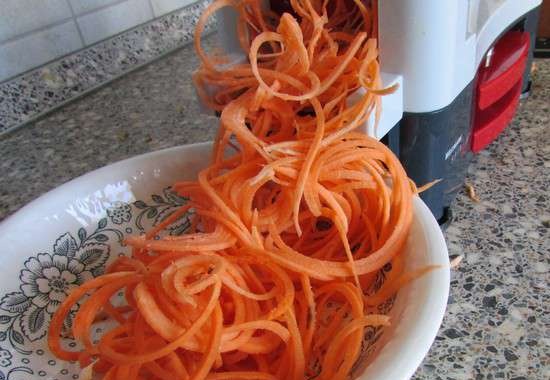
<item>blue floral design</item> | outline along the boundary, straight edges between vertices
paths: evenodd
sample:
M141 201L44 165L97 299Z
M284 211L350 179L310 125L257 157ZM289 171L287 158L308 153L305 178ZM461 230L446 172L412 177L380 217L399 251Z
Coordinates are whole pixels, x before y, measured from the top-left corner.
M149 204L141 200L136 201L133 204L139 211L136 216L135 221L135 226L142 232L146 231L142 223L144 218L153 221L154 226L169 216L178 208L186 203L187 198L179 196L168 187L164 189L162 195L157 195L155 194L151 196L152 202ZM183 218L166 227L166 229L170 235L180 235L189 227L190 223L188 218Z
M131 206L126 203L118 202L112 207L107 210L107 214L113 223L119 225L130 221L132 216L131 210Z
M32 375L35 373L29 368L25 367L15 367L10 370L6 373L0 370L0 380L10 380L12 374L19 372L23 372Z
M70 291L86 281L101 273L110 253L110 246L101 242L105 234L98 233L105 229L105 222L100 221L98 229L88 237L85 232L79 231L80 243L69 233L62 234L54 243L52 253L41 253L25 261L24 268L20 274L20 291L6 294L0 301L0 308L8 313L0 316L0 323L8 326L6 331L0 334L0 340L8 339L15 349L22 353L28 352L21 348L24 344L25 338L32 342L37 341L46 335L47 327L53 314L62 301L66 298ZM65 324L71 324L70 318Z
M108 210L104 218L100 219L92 233L81 227L74 236L68 231L57 238L50 252L43 252L27 259L20 273L19 291L8 293L0 298L0 363L0 380L33 378L34 370L42 372L41 364L33 363L29 343L44 339L52 315L70 291L84 282L103 273L106 262L110 255L115 255L110 248L116 240L123 247L124 231L128 229L141 232L161 222L187 201L166 187L160 195L152 195L149 203L139 200L130 205L120 203ZM166 227L166 234L179 235L189 227L190 223L188 217L183 217ZM374 328L365 336L364 355L379 337L379 329ZM381 270L374 285L374 290L381 286L385 278L385 271ZM77 307L69 313L65 327L69 329ZM392 298L385 306L389 311L393 303ZM70 379L71 374L66 374L59 379ZM36 353L41 356L45 351L37 349Z
M159 195L155 194L151 196L151 203L146 203L140 200L131 204L115 203L98 222L94 229L79 228L76 233L66 232L57 238L49 251L39 253L25 260L19 275L19 289L0 296L0 380L32 378L35 369L45 373L42 364L32 363L32 354L42 355L48 326L54 312L72 290L92 278L101 275L110 256L116 256L122 252L110 252L116 241L122 249L124 245L124 231L142 231L161 222L187 201L167 188ZM189 225L189 221L185 216L167 227L167 233L174 235L182 234ZM78 305L70 313L65 322L65 328L70 329ZM68 379L73 375L67 373L59 379ZM49 360L48 365L54 366L57 361Z
M11 355L10 351L0 348L0 366L3 367L7 367L11 365L12 353Z
M89 279L93 278L92 274L81 261L65 256L42 253L35 258L31 258L25 262L26 269L21 272L20 278L23 284L21 287L24 295L28 297L33 305L39 308L46 308L47 313L54 313L58 306L66 297L70 291Z

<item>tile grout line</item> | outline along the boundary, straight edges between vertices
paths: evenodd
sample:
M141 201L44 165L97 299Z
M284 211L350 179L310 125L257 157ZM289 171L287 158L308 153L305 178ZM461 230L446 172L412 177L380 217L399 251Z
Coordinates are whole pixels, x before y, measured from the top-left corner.
M70 0L66 0L68 6L70 10L77 29L81 42L83 47L86 46L85 40L84 40L82 32L80 27L77 21L77 17L75 13L71 3Z
M154 8L152 2L152 0L147 0L148 5L149 3L149 8L152 16L154 20L157 16L155 15ZM159 17L163 16L161 15L159 16L158 17Z
M177 10L165 14L158 17L154 17L136 25L130 28L109 36L101 40L86 44L84 40L83 46L78 49L68 53L68 54L59 56L38 66L5 79L0 80L0 87L5 84L13 81L20 77L31 74L31 73L67 58L78 55L88 49L93 48L107 41L121 37L135 31L143 28L152 23L179 11ZM117 5L130 0L121 0L109 5L103 6L94 10L81 14L84 15L88 15L95 12L97 10L105 9L112 5ZM194 0L198 3L212 1L210 0ZM74 19L71 17L64 20L66 21ZM180 9L180 10L194 4L191 4Z
M79 14L75 14L75 18L83 17L96 12L106 9L110 7L115 6L128 1L129 0L118 0L111 3L104 5L98 7L90 10L85 11Z
M28 31L9 38L4 40L0 40L0 45L5 45L25 38L33 34L39 33L47 30L57 26L63 25L69 21L74 20L72 16L70 16L59 20L47 25L34 29Z
M73 9L71 5L69 0L66 0L68 5L71 12L71 17L67 17L44 26L34 29L28 31L4 40L0 40L0 45L2 45L19 40L35 33L44 31L53 27L61 25L68 21L73 20L77 26L79 33L81 33L77 21L78 18L103 10L112 6L118 5L128 1L129 0L118 0L112 3L98 7L88 11L83 12L80 14L76 14ZM83 38L82 37L83 46L87 46Z
M0 98L5 98L8 102L0 102L0 138L42 117L52 111L128 73L162 57L192 42L193 22L189 23L189 16L199 15L212 0L198 0L198 1L154 19L95 44L90 45L0 83ZM120 66L111 66L114 58L104 52L114 50L126 51L136 61L132 63L124 63ZM161 30L165 30L158 45L152 48L143 46L152 34L157 34ZM74 72L82 79L65 83L67 72L75 70L69 77L74 79ZM214 32L216 23L213 19L207 26L206 35ZM12 93L17 95L17 101L10 99ZM105 61L103 57L112 57ZM92 67L92 71L85 71ZM32 92L36 95L29 96Z

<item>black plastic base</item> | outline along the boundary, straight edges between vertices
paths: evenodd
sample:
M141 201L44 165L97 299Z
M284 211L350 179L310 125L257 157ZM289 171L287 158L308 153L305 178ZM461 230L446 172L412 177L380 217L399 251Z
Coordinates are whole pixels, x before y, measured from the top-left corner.
M451 207L445 207L443 210L443 214L441 218L438 219L438 223L443 231L445 231L450 224L452 223L453 219L453 213Z
M400 132L399 123L391 129L390 130L380 141L386 145L397 157L400 157Z
M419 195L432 211L436 219L441 219L456 197L457 192L462 189L467 167L472 157L470 148L471 122L471 113L473 101L473 90L474 86L472 82L459 94L451 104L444 108L433 112L421 113L404 113L399 126L399 157L409 177L419 186L438 179L442 181Z
M404 113L403 117L398 126L387 135L385 143L398 155L410 178L419 186L437 179L443 180L420 195L442 227L446 228L452 220L452 213L450 208L458 192L462 188L467 168L472 156L470 145L472 110L474 102L474 80L461 92L451 104L442 109L425 113ZM530 46L528 58L523 78L522 97L528 96L531 88L530 73L536 36L536 32L540 11L540 6L523 15L518 15L518 19L505 30L503 30L501 35L510 30L521 30L530 33ZM399 134L398 143L395 143L397 130Z

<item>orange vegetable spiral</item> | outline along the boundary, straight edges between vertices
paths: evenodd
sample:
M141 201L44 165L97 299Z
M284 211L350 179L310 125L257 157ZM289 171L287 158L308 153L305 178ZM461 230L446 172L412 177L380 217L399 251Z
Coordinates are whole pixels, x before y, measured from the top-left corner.
M219 132L214 145L211 162L193 182L176 182L172 189L190 201L147 235L128 237L126 242L134 249L131 257L115 259L105 274L86 283L72 292L52 318L48 339L50 349L59 359L75 361L108 379L302 379L313 377L324 379L347 379L361 352L365 327L389 325L389 317L378 314L378 307L416 274L403 273L403 249L412 220L412 197L416 190L393 153L379 142L355 130L380 111L380 96L393 90L381 88L376 42L372 37L375 19L369 1L290 0L292 14L265 11L257 0L217 0L205 12L197 24L195 46L202 65L193 77L203 101L221 114ZM221 57L209 57L201 46L200 36L209 17L223 6L237 9L239 40L249 62L223 68ZM65 319L77 302L82 302L72 325L72 335L82 346L77 352L65 349L60 338ZM182 235L157 237L169 224L186 215L192 220L192 228ZM114 326L95 341L89 333L101 315ZM378 272L388 263L393 264L383 285L377 289ZM360 100L350 105L348 97L362 86L367 92ZM110 299L123 290L125 305L115 307Z

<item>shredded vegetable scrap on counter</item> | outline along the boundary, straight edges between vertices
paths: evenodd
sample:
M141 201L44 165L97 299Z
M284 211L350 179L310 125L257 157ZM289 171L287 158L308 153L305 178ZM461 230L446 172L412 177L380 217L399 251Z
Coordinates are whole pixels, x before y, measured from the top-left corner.
M451 258L450 264L450 268L453 269L455 269L459 267L464 258L464 256L460 255L456 255L455 257Z
M481 202L480 201L480 199L477 195L475 189L473 185L469 183L465 183L465 187L468 197L473 201L477 203Z
M412 220L412 199L417 190L392 152L385 145L355 130L372 116L380 117L380 97L394 89L381 87L373 10L368 1L291 0L292 13L276 14L261 7L259 1L218 0L212 3L199 20L194 41L202 65L193 77L203 101L221 114L219 132L213 148L211 162L194 181L176 182L172 188L189 202L145 235L128 237L125 242L132 247L132 256L116 258L103 275L81 285L60 305L51 322L48 337L49 348L60 360L77 361L86 371L101 375L103 379L305 379L347 379L361 351L366 326L387 326L391 321L378 310L403 286L432 268L406 272L403 251ZM209 17L222 7L237 9L239 40L249 62L224 68L224 57L210 57L202 50L200 36ZM181 236L166 236L161 231L183 216L191 219L191 229ZM79 303L70 332L79 345L77 350L68 349L61 337L66 319ZM91 336L92 326L100 321L111 325L101 337ZM367 91L359 101L349 105L348 97L362 86ZM123 291L124 303L113 303L113 296ZM380 285L380 271L384 268L385 281ZM236 139L238 149L231 149L231 139Z

